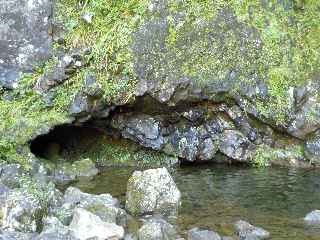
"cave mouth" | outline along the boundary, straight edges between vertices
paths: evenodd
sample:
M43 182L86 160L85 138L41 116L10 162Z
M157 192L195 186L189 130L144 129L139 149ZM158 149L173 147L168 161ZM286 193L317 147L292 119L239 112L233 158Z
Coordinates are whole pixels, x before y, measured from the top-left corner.
M49 133L39 136L30 142L30 149L33 154L37 157L50 160L54 160L58 158L65 159L72 155L76 152L80 153L85 151L90 148L97 142L103 138L107 136L106 131L102 128L96 126L92 124L81 125L83 126L69 125L62 125L54 127Z

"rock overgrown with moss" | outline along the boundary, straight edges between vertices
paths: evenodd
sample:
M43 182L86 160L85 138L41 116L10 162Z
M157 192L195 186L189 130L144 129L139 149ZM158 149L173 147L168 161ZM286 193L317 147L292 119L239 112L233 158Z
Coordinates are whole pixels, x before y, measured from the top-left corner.
M55 2L53 17L48 38L53 41L52 58L32 73L25 73L13 90L1 89L0 114L2 118L0 124L0 158L7 162L19 162L30 168L32 156L26 147L35 138L52 130L55 126L68 123L81 124L92 119L105 119L125 111L143 112L147 105L139 108L139 99L150 97L154 100L152 111L145 111L152 116L160 115L164 106L179 114L174 119L164 118L163 126L175 126L181 133L181 123L187 119L197 132L199 146L192 148L175 143L162 149L164 153L190 160L213 158L219 146L219 152L233 159L250 159L243 156L236 156L229 150L233 147L243 149L243 143L252 146L250 154L259 158L266 154L259 152L263 143L272 148L282 148L281 144L262 141L266 124L296 146L304 146L304 141L320 127L318 83L320 21L318 16L319 2L311 0L268 1L246 1L194 0L182 1L124 0L114 1L92 0L86 1L69 0ZM203 137L203 124L211 119L212 114L205 114L203 119L187 115L191 105L209 105L208 109L213 112L218 102L222 113L233 127L225 130L239 131L239 145L231 145L229 140L222 145L218 138L210 141ZM117 151L118 144L109 144L101 151L107 154ZM124 136L135 140L141 144L141 136L131 133ZM202 154L190 157L189 149L197 149ZM174 141L188 140L190 133L185 136L179 135ZM180 148L170 149L178 144ZM146 147L155 147L142 143ZM169 133L162 132L163 137Z

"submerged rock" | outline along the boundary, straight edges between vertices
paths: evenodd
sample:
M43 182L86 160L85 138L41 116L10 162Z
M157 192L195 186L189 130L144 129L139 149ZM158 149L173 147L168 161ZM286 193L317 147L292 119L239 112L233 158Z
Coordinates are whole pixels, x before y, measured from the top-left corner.
M76 161L73 163L66 162L61 164L58 164L58 166L54 168L53 173L53 180L57 183L62 184L66 184L71 182L74 181L85 178L91 178L96 175L97 175L99 171L96 167L94 162L89 159L82 159L84 160Z
M213 231L206 230L202 230L198 228L194 228L189 231L188 232L188 240L221 240L221 238L219 234Z
M141 172L142 171L135 171L128 181L126 199L126 208L131 214L136 215L141 215L151 213L169 214L173 214L177 213L178 207L180 206L180 202L181 194L169 173L166 168L159 168L157 169L152 169Z
M305 216L304 221L309 224L318 224L316 225L320 224L320 210L315 210L309 213Z
M270 233L262 228L256 227L247 222L243 221L244 220L240 220L234 224L236 232L240 239L241 240L250 240L269 239L270 237Z
M103 221L97 216L85 210L80 208L75 208L73 219L70 225L70 229L74 232L74 236L80 240L96 239L98 240L113 239L115 240L124 238L124 230L122 227L112 223L108 223Z
M164 219L158 218L151 218L146 221L139 230L138 233L138 239L141 240L176 240L177 234L175 229L171 224L167 223Z

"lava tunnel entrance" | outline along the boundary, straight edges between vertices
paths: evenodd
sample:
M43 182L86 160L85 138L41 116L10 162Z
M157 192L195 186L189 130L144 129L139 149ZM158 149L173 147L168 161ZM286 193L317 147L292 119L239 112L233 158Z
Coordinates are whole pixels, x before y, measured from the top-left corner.
M30 145L31 152L36 156L40 158L50 159L49 160L57 158L67 158L67 156L70 156L77 152L85 151L98 141L106 136L105 132L101 129L93 126L82 126L66 125L62 125L56 127L47 134L39 136L32 141Z

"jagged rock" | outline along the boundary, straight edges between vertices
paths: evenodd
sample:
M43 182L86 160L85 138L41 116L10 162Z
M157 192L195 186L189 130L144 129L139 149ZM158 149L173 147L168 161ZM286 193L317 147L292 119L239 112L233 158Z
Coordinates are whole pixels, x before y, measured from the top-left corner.
M316 225L320 224L320 210L315 210L309 213L305 216L304 221L309 224L318 224Z
M25 233L13 231L4 231L0 230L0 239L3 240L33 240L37 239L37 233Z
M302 139L306 139L307 136L317 130L320 126L320 107L319 94L320 86L319 81L310 81L302 87L300 86L294 89L294 101L295 113L293 114L294 118L291 122L287 130L289 134L298 138Z
M199 156L198 156L200 160L209 160L213 159L216 154L218 150L218 147L216 143L210 138L206 138L200 143L199 150Z
M20 181L19 183L20 178L24 175L21 165L17 164L10 164L6 165L6 164L0 167L0 181L5 185L11 188L18 188L20 185Z
M10 189L6 186L4 184L0 183L0 201L1 203L4 198L5 200L5 196L9 193Z
M125 214L124 210L120 209L118 200L114 198L109 194L105 194L95 195L81 192L78 188L70 187L66 191L64 197L64 202L63 206L70 209L70 208L80 207L100 217L103 221L111 223L120 223L124 214Z
M139 114L135 115L120 115L119 118L113 121L113 126L121 130L122 136L137 142L143 146L153 148L151 149L160 150L163 146L164 142L164 138L161 134L161 126L160 122L153 117L143 114Z
M180 204L181 194L169 173L166 168L160 168L156 169L152 169L141 172L142 171L135 171L128 181L126 199L126 209L132 214L137 215L141 215L149 213L172 214L176 213Z
M189 109L191 110L182 113L182 116L192 122L195 122L203 120L204 116L205 116L204 111L203 109L199 108L195 108L193 109Z
M255 240L264 239L269 239L270 237L270 233L267 231L261 228L257 227L254 226L249 223L242 220L240 220L234 224L237 235L238 237L239 235L240 240L250 240L257 239Z
M78 93L75 97L73 101L69 110L70 114L73 115L84 115L88 113L90 113L90 102L89 97L81 93Z
M138 239L141 240L176 240L177 234L174 227L163 219L159 218L151 218L145 222L139 230L138 233Z
M68 203L75 204L82 203L84 204L93 203L97 202L105 205L118 206L119 204L118 200L114 198L109 194L105 194L95 195L81 192L80 190L74 187L68 187L66 191L65 192L64 199L64 203Z
M205 127L208 133L212 138L212 136L216 136L220 134L225 130L228 130L235 129L235 127L233 123L222 114L218 114L214 116L213 117L212 119L208 119L205 123Z
M10 89L17 87L17 83L24 72L29 72L33 70L35 65L48 59L51 55L51 37L49 33L52 13L52 1L48 0L35 0L31 1L27 0L22 0L17 4L17 0L7 0L0 3L0 16L2 16L2 20L0 23L0 34L1 38L0 43L0 86Z
M72 231L67 227L62 224L57 218L53 217L48 217L43 220L44 227L43 231L33 240L77 240Z
M225 130L222 134L220 138L219 149L220 151L230 158L237 160L237 161L246 162L250 160L250 156L255 148L255 147L241 132L234 130Z
M86 50L75 49L68 54L64 54L59 57L55 65L54 65L45 72L44 75L39 78L35 86L35 90L41 93L47 93L51 89L64 82L71 77L73 73L74 73L85 65L84 56L87 55Z
M176 130L172 137L171 144L172 142L173 148L176 152L177 152L178 156L185 159L189 161L193 161L195 160L197 155L198 155L198 147L200 143L200 135L197 128L195 127L191 127L185 131L181 130ZM208 153L211 150L207 150Z
M96 175L97 175L99 171L96 167L94 163L89 159L84 159L79 161L75 161L74 163L70 163L66 162L57 166L54 170L53 175L53 180L58 183L63 184L84 178L91 178Z
M318 131L308 136L308 137L305 142L304 151L306 158L310 160L311 162L316 164L320 164L320 131Z
M104 92L101 85L96 81L96 78L94 74L87 74L85 77L85 87L84 91L85 95L93 98L98 99L102 97Z
M25 232L35 232L37 228L37 224L39 221L38 217L40 212L44 210L39 201L39 200L30 195L20 191L11 191L6 200L4 204L2 209L3 213L2 227L9 230Z
M75 208L73 219L70 225L70 229L74 232L74 236L80 240L96 239L98 240L113 239L117 240L118 239L122 239L124 236L124 230L122 227L112 223L103 222L99 217L85 210L80 208Z
M213 231L206 230L202 230L198 228L194 228L188 231L188 240L221 240L221 239L220 235Z
M56 217L62 224L67 226L68 225L71 223L73 215L73 211L75 207L75 204L71 203L65 203L60 206L56 208L55 208L50 212L52 216Z
M232 106L232 107L227 109L227 112L229 116L233 121L238 129L251 141L253 142L254 141L257 139L257 130L252 127L251 126L247 117L245 116L243 111L237 106Z

